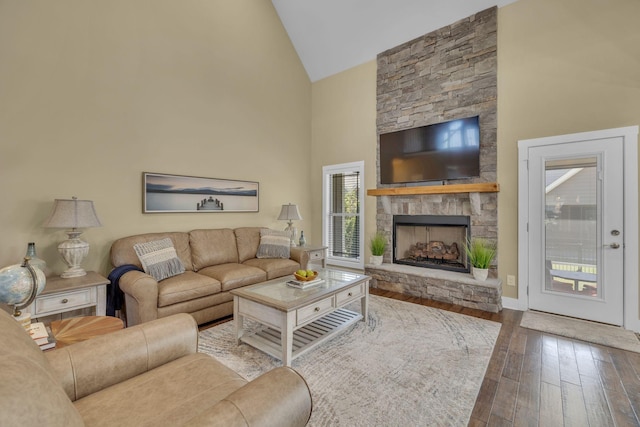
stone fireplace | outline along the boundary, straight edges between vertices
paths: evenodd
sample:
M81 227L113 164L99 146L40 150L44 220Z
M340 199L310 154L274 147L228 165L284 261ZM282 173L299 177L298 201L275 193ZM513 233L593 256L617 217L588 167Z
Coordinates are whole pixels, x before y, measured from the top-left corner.
M494 312L501 311L501 281L497 279L497 259L490 271L488 281L480 282L472 278L461 243L467 237L480 237L493 241L497 241L497 135L497 8L493 7L379 54L377 61L377 133L381 134L478 115L480 128L480 177L437 182L401 184L381 184L379 169L380 154L378 146L377 188L367 193L377 198L376 229L388 237L390 244L381 266L365 265L365 272L372 277L372 287ZM449 236L447 227L426 226L422 223L402 225L396 230L398 220L414 217L464 216L469 221L465 231L458 230L456 236Z
M390 189L390 193L377 195L376 229L388 236L390 244L394 236L394 216L422 215L469 216L468 237L480 237L497 242L497 192L486 192L475 190L458 191L456 187L496 182L497 161L497 8L493 7L386 51L378 54L377 100L377 133L381 134L477 115L480 129L480 177L437 182L402 184L381 184L378 165L377 190ZM403 256L392 251L395 245L390 245L383 262L394 263ZM418 188L434 189L426 192L410 191ZM497 261L489 277L496 277Z
M470 217L463 215L395 215L393 219L392 258L394 263L419 267L439 269L466 273L470 271L467 257L464 251L464 244L470 236Z

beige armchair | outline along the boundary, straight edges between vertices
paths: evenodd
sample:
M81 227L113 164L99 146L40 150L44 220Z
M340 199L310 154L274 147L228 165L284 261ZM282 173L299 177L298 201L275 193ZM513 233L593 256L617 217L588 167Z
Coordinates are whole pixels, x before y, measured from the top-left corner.
M305 426L311 414L311 396L305 381L294 371L288 368L277 368L249 382L210 356L197 352L198 330L194 319L186 314L177 314L59 349L43 353L18 323L5 312L0 309L0 425L95 426Z

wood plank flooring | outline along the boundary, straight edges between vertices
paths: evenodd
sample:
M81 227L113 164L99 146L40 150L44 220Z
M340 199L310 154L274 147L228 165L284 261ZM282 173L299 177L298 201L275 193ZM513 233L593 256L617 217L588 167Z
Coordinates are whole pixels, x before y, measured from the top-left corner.
M640 354L570 339L519 327L522 312L506 309L496 314L371 288L371 294L397 299L503 323L468 426L592 426L640 426Z

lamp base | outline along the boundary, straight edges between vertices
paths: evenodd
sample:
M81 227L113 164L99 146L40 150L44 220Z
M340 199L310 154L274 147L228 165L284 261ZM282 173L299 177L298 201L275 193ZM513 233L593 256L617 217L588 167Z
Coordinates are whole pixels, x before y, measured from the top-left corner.
M87 274L85 270L80 265L82 261L87 255L89 251L89 244L78 238L78 236L82 233L74 230L72 231L68 231L69 239L63 242L58 246L58 250L62 257L65 261L69 268L61 274L61 278L70 278L83 276Z
M291 247L295 247L297 246L296 242L297 232L296 226L295 228L290 220L288 224L288 226L283 230L290 234L290 245Z
M62 278L68 278L85 276L87 274L85 270L81 267L74 267L66 270L59 276Z

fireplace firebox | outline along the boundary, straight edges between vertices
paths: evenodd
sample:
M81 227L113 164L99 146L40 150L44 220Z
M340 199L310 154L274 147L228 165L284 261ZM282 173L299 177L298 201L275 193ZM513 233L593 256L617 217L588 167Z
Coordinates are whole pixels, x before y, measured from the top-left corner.
M393 220L393 263L460 272L470 272L470 268L463 244L470 238L470 217L458 215L394 215Z

